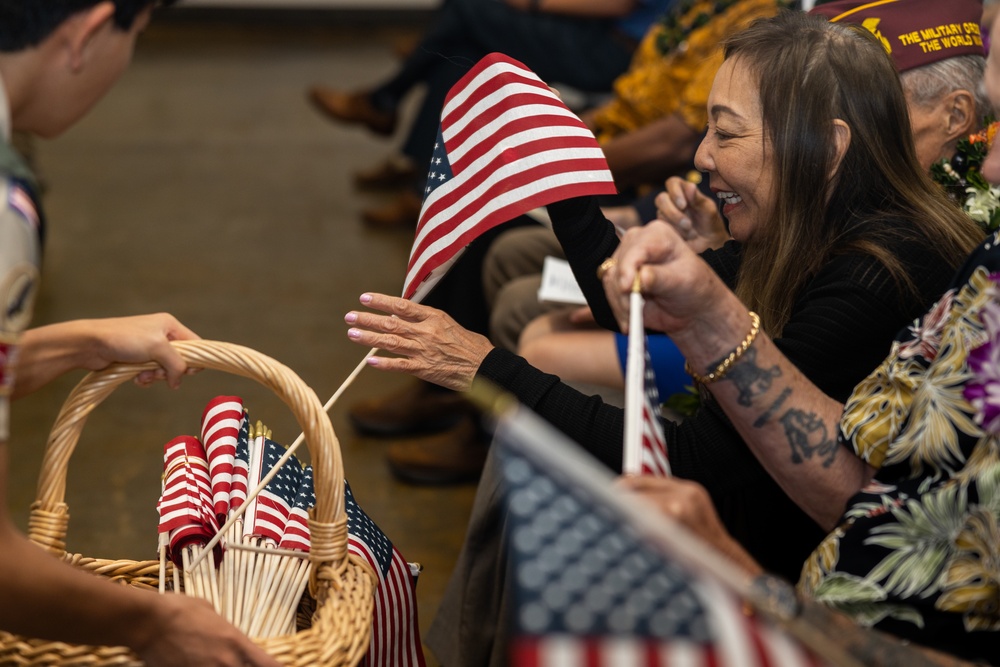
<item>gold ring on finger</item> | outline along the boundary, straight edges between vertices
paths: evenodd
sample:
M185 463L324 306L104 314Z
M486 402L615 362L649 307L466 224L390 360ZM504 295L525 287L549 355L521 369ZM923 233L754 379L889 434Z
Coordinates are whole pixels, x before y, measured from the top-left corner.
M609 257L600 264L597 269L597 276L599 280L603 280L606 273L617 264L617 260L613 257Z

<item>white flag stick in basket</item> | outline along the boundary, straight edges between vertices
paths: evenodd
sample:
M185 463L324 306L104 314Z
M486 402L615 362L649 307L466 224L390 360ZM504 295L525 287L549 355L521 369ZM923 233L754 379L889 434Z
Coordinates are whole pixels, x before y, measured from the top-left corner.
M206 545L201 555L192 563L192 567L196 566L216 545L231 525L238 519L242 517L251 500L257 497L276 474L281 467L293 454L304 439L304 433L300 433L292 444L273 466L270 471L248 495L242 506L230 514L226 522ZM353 382L367 364L368 359L376 352L378 348L372 348L322 408L328 412L342 394Z

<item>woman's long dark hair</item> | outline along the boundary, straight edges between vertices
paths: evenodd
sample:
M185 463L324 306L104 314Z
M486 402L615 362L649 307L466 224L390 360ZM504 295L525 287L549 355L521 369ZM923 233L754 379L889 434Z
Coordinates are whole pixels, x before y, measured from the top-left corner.
M759 82L765 141L770 141L774 164L775 210L755 230L746 245L736 292L747 306L759 312L769 335L779 336L801 287L835 254L857 250L876 256L905 289L917 289L892 250L898 239L888 238L880 221L890 219L905 220L913 235L938 251L943 260L957 266L983 237L983 232L949 201L917 162L905 98L896 71L883 46L865 29L787 10L772 18L759 20L725 42L724 58L739 58ZM831 180L835 156L834 119L841 119L850 129L850 145Z

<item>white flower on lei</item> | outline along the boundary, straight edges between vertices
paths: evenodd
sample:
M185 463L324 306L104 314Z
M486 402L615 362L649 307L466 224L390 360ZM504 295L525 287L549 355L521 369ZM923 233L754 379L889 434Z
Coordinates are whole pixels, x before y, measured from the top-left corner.
M1000 205L1000 188L993 186L985 190L974 187L967 187L966 191L968 195L964 205L965 212L976 222L986 226L991 224L995 212Z

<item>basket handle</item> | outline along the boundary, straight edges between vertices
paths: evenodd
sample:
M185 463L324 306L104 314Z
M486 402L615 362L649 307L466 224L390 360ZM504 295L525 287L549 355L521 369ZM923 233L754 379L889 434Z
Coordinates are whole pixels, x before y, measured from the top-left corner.
M185 340L171 343L191 368L213 369L252 379L274 392L290 409L303 431L312 462L317 503L310 523L321 529L326 524L330 529L314 531L312 557L334 553L334 560L340 560L346 550L346 519L344 499L344 471L340 447L329 419L315 393L289 368L269 357L249 348L224 342L205 340ZM49 436L41 468L35 502L32 506L28 533L31 540L60 557L65 556L65 541L68 523L68 507L64 501L68 464L89 414L119 386L145 370L158 368L154 361L140 364L114 364L103 370L89 373L72 391L64 403ZM323 541L341 541L345 544L327 544Z

